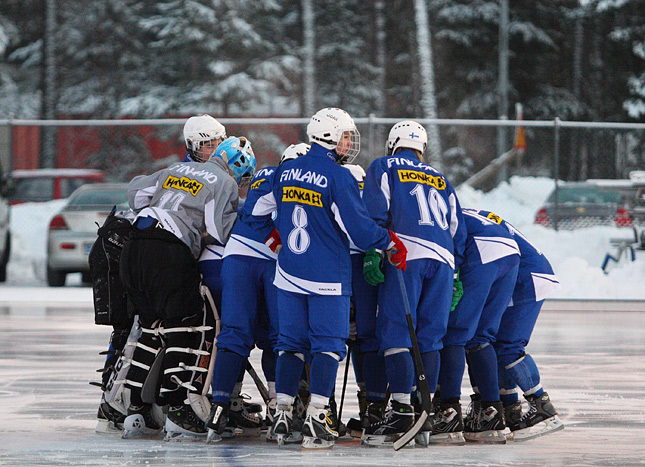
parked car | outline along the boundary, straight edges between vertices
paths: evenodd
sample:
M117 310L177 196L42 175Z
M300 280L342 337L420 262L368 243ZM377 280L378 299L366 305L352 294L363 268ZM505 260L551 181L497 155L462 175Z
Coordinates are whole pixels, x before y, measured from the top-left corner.
M550 227L554 227L556 220L558 229L573 229L597 225L614 225L620 227L628 227L633 225L633 219L629 211L630 201L634 191L633 183L629 180L588 180L584 182L564 182L559 184L557 193L558 201L556 209L556 192L554 188L546 202L536 213L535 223Z
M9 261L11 246L10 221L10 209L8 199L7 199L13 191L12 180L3 177L2 170L0 166L0 282L5 282L7 277L7 265Z
M128 209L127 184L123 183L115 184L87 184L80 187L70 196L67 204L50 222L47 241L47 282L49 286L58 287L65 285L67 273L82 272L83 282L90 282L88 258L89 252L97 237L97 228L102 224L112 208L116 205L118 210Z
M105 173L99 170L91 169L35 169L33 170L15 170L11 174L15 188L10 198L10 204L16 204L26 202L39 202L65 198L69 197L77 188L85 184L104 182Z

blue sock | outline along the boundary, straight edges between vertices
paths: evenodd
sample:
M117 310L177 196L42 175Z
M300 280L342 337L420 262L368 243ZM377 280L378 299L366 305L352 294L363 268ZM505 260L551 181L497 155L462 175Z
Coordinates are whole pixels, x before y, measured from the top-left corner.
M411 394L412 388L414 381L414 369L412 357L410 353L406 351L386 356L384 360L386 369L387 379L390 385L390 389L391 393Z
M293 353L285 352L278 356L276 367L276 392L288 395L294 397L296 396L300 379L304 368L304 361Z
M334 388L339 363L337 359L325 353L313 353L310 374L310 393L320 395L326 397L330 397Z
M498 379L500 390L500 399L505 407L512 405L519 400L517 392L517 386L514 380L510 376L510 374L503 368L498 359Z
M277 355L271 349L267 349L262 351L261 363L264 375L267 381L275 381L276 373L276 367Z
M365 383L366 395L366 399L371 402L384 400L387 389L386 368L385 358L376 351L364 353L363 364L363 374Z
M524 356L511 364L510 368L505 368L505 370L508 375L522 390L524 394L529 393L536 396L541 396L544 392L541 386L539 371L533 359L529 354L525 354Z
M440 362L439 385L441 389L441 399L446 400L455 398L459 399L461 394L461 385L465 368L465 347L456 345L449 345L440 350Z
M360 344L354 342L351 353L351 360L354 371L355 379L357 384L364 383L365 380L363 374L364 357L364 353L360 349Z
M215 362L213 372L212 388L213 402L229 403L232 392L239 376L240 370L244 371L244 365L246 361L245 357L225 349L219 349Z
M499 394L498 373L496 353L492 345L486 344L483 346L478 346L472 349L467 350L469 359L469 367L476 382L483 401L493 402L499 400Z
M421 354L421 357L425 372L427 382L428 382L430 392L435 394L439 375L440 365L440 355L439 351L430 351Z

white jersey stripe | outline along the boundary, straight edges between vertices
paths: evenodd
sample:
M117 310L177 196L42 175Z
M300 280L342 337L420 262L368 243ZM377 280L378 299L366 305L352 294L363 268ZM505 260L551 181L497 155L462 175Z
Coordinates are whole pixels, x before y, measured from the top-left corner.
M327 283L311 281L295 277L282 270L278 262L276 266L276 272L274 281L274 285L282 290L301 294L334 295L342 295L342 283Z
M396 233L398 237L402 240L408 250L407 261L425 258L434 259L447 264L454 269L454 255L447 250L436 243L416 237L409 236L404 234Z
M520 251L516 242L510 238L500 237L482 237L474 236L473 239L477 248L478 249L482 264L486 264L507 256L515 255L520 255Z
M236 234L232 234L229 240L224 251L224 257L235 255L246 256L275 261L277 256L267 245Z

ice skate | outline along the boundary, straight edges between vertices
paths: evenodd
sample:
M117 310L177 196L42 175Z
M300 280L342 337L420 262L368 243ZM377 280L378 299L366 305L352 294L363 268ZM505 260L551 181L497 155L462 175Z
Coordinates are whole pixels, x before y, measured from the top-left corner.
M276 440L279 446L285 445L285 437L290 433L293 415L292 414L292 408L286 405L278 404L273 425L271 429L272 438Z
M377 423L383 420L385 413L387 405L386 401L381 401L369 402L366 408L365 412L361 418L362 429L366 428L373 424Z
M207 437L207 430L203 421L197 415L190 404L186 403L180 406L169 407L168 414L164 428L166 433L165 441L192 441L205 440Z
M274 440L271 429L273 425L275 419L277 408L277 398L272 398L267 404L266 408L266 412L264 420L264 426L266 429L266 441L272 441Z
M362 444L374 446L390 446L414 425L414 410L412 405L401 403L393 400L382 421L374 423L365 428L361 440ZM415 441L411 441L407 446L413 446Z
M122 438L125 439L129 439L151 437L156 438L159 434L163 426L155 417L151 405L146 405L142 406L131 406L128 412L129 414L124 420Z
M210 413L205 423L205 425L208 430L207 439L207 443L214 443L222 440L222 434L224 433L228 419L229 406L227 404L219 403L213 403Z
M504 434L505 427L503 406L501 402L489 402L481 401L478 395L471 396L472 400L470 409L464 424L464 437L466 441L485 444L506 444L506 438Z
M443 404L443 410L440 410L434 415L431 432L429 437L428 444L435 444L464 445L465 439L463 434L464 426L460 404L459 402L452 404Z
M123 429L123 425L126 415L113 407L108 403L103 400L98 408L97 417L97 425L95 429L96 433L120 433Z
M259 436L264 424L264 422L260 414L256 412L252 413L248 412L246 406L241 398L231 399L230 408L228 412L228 421L224 430L221 434L222 438L231 438L237 436L252 437Z
M333 427L333 421L330 416L330 410L329 406L322 408L316 408L309 406L302 431L303 436L302 447L305 449L327 449L333 447L335 441L338 437L338 432Z
M559 418L556 410L551 402L548 394L545 392L540 396L527 396L529 406L529 410L520 418L518 422L510 426L514 441L526 441L546 434L564 429L564 425Z

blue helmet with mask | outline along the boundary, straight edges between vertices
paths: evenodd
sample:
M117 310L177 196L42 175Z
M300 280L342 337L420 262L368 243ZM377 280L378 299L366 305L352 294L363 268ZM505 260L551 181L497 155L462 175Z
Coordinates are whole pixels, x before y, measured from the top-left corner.
M236 179L238 186L243 187L249 184L255 172L257 164L250 142L244 137L229 137L218 145L218 146L212 157L218 157L226 161L233 176Z

